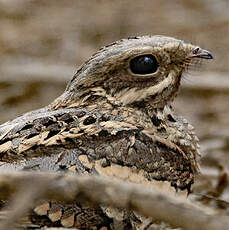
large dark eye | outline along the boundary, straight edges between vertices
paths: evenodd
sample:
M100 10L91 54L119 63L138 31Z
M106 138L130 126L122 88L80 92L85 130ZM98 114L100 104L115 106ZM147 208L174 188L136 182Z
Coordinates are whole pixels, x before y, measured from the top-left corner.
M156 59L153 55L142 55L134 58L130 61L130 67L131 71L135 74L150 74L156 72L158 68L158 63Z

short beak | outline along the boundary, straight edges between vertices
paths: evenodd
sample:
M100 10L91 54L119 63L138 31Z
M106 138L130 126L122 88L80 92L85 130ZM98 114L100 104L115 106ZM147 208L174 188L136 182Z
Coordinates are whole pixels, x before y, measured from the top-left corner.
M194 54L193 52L189 57L192 58L196 58L209 59L213 59L213 54L212 56L211 52L208 51L203 49L199 49L197 53Z

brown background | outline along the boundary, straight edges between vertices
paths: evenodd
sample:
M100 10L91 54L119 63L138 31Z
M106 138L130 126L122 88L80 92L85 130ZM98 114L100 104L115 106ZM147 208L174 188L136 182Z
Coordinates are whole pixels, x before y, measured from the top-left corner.
M217 183L221 184L220 180L223 173L227 173L229 162L229 107L229 51L229 0L175 0L171 1L161 0L117 0L113 1L109 0L48 0L0 0L0 123L5 121L25 112L48 104L63 91L67 82L71 77L78 66L100 47L121 38L135 35L154 34L159 34L177 37L199 45L203 48L210 50L214 54L215 60L206 62L202 67L191 70L185 74L182 88L180 94L175 102L175 107L178 112L183 115L194 125L201 140L202 160L202 169L203 175L200 179L201 191L206 192L217 191ZM218 196L222 199L228 200L227 186ZM223 185L228 185L224 180Z

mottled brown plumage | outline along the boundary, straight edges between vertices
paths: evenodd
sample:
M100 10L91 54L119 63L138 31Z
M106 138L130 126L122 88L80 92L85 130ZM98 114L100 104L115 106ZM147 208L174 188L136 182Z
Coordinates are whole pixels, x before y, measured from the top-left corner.
M178 91L183 73L194 58L212 58L211 53L195 46L173 38L161 36L146 36L120 40L101 49L79 68L63 94L47 107L26 114L0 126L0 153L1 163L0 170L9 169L15 170L68 171L83 174L99 174L131 181L137 183L153 183L153 181L166 181L176 188L189 191L194 180L194 176L198 171L198 140L191 125L183 118L174 113L171 104ZM35 208L35 214L31 214L32 221L41 225L76 227L80 229L88 229L94 226L98 228L105 226L113 228L119 228L122 222L122 228L133 226L137 219L136 215L101 207L93 208L78 204L66 206L52 202L44 202ZM152 61L155 68L142 66L148 61ZM142 68L149 68L151 72L141 74ZM137 57L143 57L144 64L140 63ZM130 64L133 59L136 63Z

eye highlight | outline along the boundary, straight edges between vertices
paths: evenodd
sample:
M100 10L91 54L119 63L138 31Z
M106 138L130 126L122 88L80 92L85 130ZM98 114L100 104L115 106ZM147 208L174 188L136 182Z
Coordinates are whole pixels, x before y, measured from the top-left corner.
M130 70L135 74L140 74L142 75L154 73L157 71L159 65L156 58L152 55L150 54L146 54L148 55L144 55L138 56L134 58L130 61Z
M196 47L192 52L193 54L197 54L199 52L200 48L198 47Z

